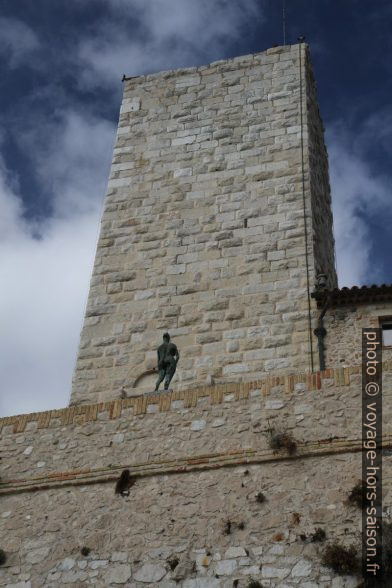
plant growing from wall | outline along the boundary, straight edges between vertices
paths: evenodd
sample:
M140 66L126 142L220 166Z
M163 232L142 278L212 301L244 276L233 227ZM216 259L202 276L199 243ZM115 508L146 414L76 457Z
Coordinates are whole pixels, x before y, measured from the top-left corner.
M342 575L349 574L355 574L359 572L360 568L360 561L357 550L353 545L347 547L336 541L331 544L327 545L322 555L322 564L332 569L337 573Z
M297 443L292 435L288 432L279 431L273 427L269 427L267 430L268 440L269 447L275 451L285 450L289 455L295 455L297 448Z
M167 560L167 562L169 566L172 571L177 567L179 563L179 559L177 556L173 556Z
M304 542L308 543L313 542L311 543L321 542L325 541L326 537L326 533L324 529L320 528L317 528L311 535L307 536L304 534L300 534L300 539Z
M247 588L263 588L262 584L258 581L253 579L250 579L247 585Z
M382 528L382 554L383 576L384 582L388 582L392 577L392 521L383 521Z
M311 536L311 542L323 542L326 538L326 534L325 530L321 528L317 528Z
M0 549L0 565L4 565L6 563L7 557L5 551L2 549Z
M116 483L115 489L115 493L124 496L129 496L129 489L133 486L135 482L135 478L130 476L130 472L128 468L127 470L123 470L119 478Z
M366 496L366 484L360 479L354 486L351 491L348 497L348 502L356 506L361 509L366 507L369 503L369 502Z
M232 530L232 522L229 520L227 520L224 525L224 531L223 529L224 534L228 535L231 534Z
M301 518L301 517L300 513L296 512L293 512L292 515L291 526L298 526L300 522Z
M224 534L228 535L232 533L235 527L240 530L246 529L245 528L245 522L242 521L238 522L239 523L230 520L227 520L224 525L223 532Z

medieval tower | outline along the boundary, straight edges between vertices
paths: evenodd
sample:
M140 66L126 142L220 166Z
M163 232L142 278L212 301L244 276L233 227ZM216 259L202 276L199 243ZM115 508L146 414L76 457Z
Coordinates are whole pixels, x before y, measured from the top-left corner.
M52 588L65 585L111 587L210 588L293 587L354 588L359 582L358 569L341 575L324 560L325 545L336 542L358 549L362 512L347 498L361 475L361 328L392 325L392 286L337 288L327 156L308 47L302 43L197 67L126 79L114 153L69 408L0 419L1 441L0 585L12 588ZM392 506L391 481L391 348L385 339L383 351L384 397L384 511L388 517ZM155 392L156 350L167 330L181 352L171 390Z
M108 191L70 404L116 399L122 386L130 393L141 388L151 389L153 378L148 376L156 366L156 348L164 331L170 331L182 352L176 380L181 385L256 379L262 373L278 370L288 372L311 370L317 356L312 354L312 329L310 297L318 273L326 274L331 287L337 286L327 161L314 84L305 44L217 63L205 67L173 71L125 80L123 100Z

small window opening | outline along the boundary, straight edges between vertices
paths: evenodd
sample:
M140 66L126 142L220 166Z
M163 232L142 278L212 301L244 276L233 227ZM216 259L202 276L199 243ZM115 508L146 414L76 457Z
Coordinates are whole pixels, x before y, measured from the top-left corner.
M244 220L244 228L247 228L248 224L248 220L246 217Z
M384 319L380 320L380 324L382 331L382 343L384 347L392 347L392 318L388 318L390 319Z

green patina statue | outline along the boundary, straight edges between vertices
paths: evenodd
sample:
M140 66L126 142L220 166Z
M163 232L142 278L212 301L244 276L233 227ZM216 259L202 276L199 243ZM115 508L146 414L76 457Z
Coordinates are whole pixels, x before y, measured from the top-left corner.
M179 353L176 345L170 342L170 336L168 332L163 335L163 343L159 346L157 350L158 368L159 376L154 390L157 391L162 381L165 380L163 389L168 390L170 382L174 375L179 358Z

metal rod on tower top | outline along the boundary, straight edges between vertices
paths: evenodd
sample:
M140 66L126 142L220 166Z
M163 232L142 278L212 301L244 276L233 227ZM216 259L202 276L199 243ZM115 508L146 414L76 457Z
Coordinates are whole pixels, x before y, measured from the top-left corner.
M283 44L285 47L286 43L286 9L285 0L282 0L282 17L283 35Z

